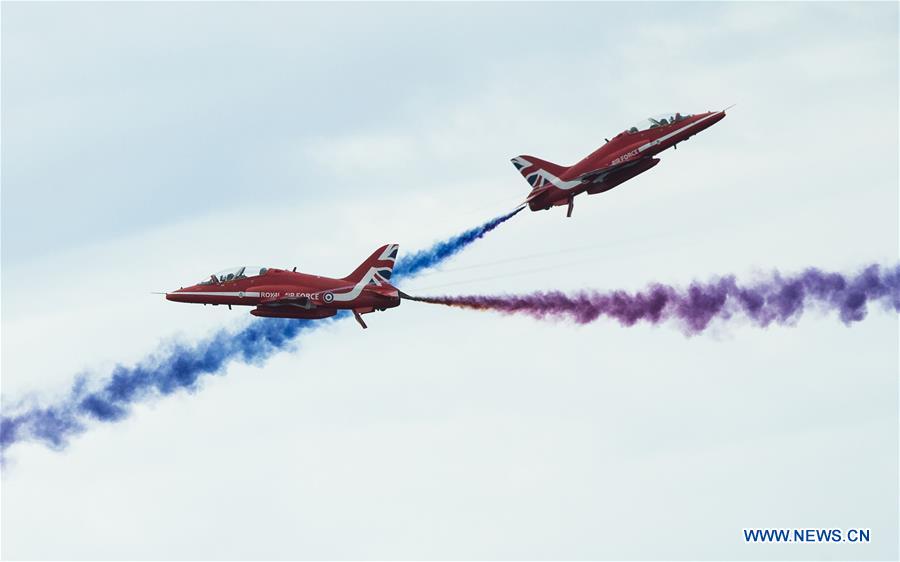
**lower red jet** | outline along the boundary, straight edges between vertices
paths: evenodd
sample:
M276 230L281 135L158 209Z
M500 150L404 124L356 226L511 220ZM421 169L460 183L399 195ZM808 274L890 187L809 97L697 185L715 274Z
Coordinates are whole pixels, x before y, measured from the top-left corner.
M382 246L347 277L335 279L280 269L246 266L226 270L210 276L209 280L165 294L169 301L203 304L254 306L250 313L256 316L285 318L318 319L334 316L341 309L350 309L362 327L367 327L360 315L400 305L400 292L389 283L399 247L395 244Z
M653 156L670 147L676 148L678 143L711 126L725 117L725 110L691 115L671 113L649 118L624 131L575 165L567 167L551 163L532 156L523 155L513 158L512 162L533 188L525 202L532 211L545 210L555 206L568 205L567 217L571 216L574 205L574 197L582 193L595 194L607 191L655 166L660 161Z

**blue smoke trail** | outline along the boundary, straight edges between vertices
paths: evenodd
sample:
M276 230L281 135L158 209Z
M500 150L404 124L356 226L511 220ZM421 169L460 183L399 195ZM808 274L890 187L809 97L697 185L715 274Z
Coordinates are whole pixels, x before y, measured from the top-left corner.
M150 356L133 367L116 366L108 380L98 389L90 390L84 376L77 379L66 397L57 404L47 407L33 407L20 414L1 417L0 422L0 450L4 451L15 442L26 440L37 440L57 449L63 448L71 436L86 430L85 421L116 422L128 416L130 405L154 395L168 395L180 389L195 391L201 375L221 374L230 361L239 360L252 364L260 364L300 334L348 315L342 311L333 317L322 320L269 319L252 321L250 325L235 333L225 329L192 346L177 343L159 353Z
M108 379L98 388L92 390L86 377L77 378L68 394L56 404L48 406L34 405L14 414L0 416L0 463L10 445L24 441L39 441L54 449L63 449L71 437L86 430L88 421L115 422L128 417L132 404L157 396L165 396L178 390L197 391L199 379L206 375L223 374L228 364L235 360L260 365L273 354L279 351L301 334L349 316L348 311L340 311L331 318L312 320L270 318L254 320L246 327L236 332L224 328L192 346L178 343L166 347L133 366L116 366ZM515 215L515 211L448 239L399 261L394 269L395 276L414 276L450 257Z
M498 226L510 219L525 207L520 207L510 213L493 219L479 226L466 231L458 235L436 243L429 248L409 255L399 260L393 270L393 275L397 277L411 276L416 275L425 269L433 267L456 254L469 245L493 230Z

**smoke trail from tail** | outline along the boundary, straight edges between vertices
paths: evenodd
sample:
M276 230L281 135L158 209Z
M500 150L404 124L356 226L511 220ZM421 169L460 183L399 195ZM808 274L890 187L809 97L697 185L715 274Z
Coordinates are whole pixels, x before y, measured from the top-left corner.
M591 323L602 317L616 319L622 326L631 326L639 322L655 324L668 320L678 321L686 335L695 335L704 331L714 319L727 320L741 316L756 325L763 327L773 324L790 324L796 321L809 305L824 311L837 311L845 324L861 321L867 315L867 302L880 303L886 308L900 313L900 265L884 269L877 265L871 265L854 275L824 272L811 267L798 275L785 277L775 272L770 279L749 285L740 285L732 275L704 283L693 283L684 289L656 283L638 293L585 291L569 294L556 291L510 296L409 297L413 300L454 307L495 311L505 314L523 314L539 319L569 320L579 324Z
M394 267L392 275L399 277L414 276L426 269L433 267L463 250L469 245L487 234L520 212L525 207L521 207L511 212L491 220L479 226L445 240L436 243L431 247L409 255L399 260Z
M230 362L236 360L253 364L261 363L274 353L282 349L301 333L309 331L348 314L339 312L336 316L322 320L271 319L255 320L238 332L220 330L210 337L194 345L176 343L130 367L116 366L109 379L98 388L90 388L89 382L84 376L77 379L64 399L50 407L35 406L15 415L0 418L0 450L4 451L14 443L25 440L40 441L53 448L63 448L70 437L84 431L88 421L115 422L128 416L131 405L154 396L164 396L180 389L197 390L199 379L205 375L221 374Z
M239 331L221 330L194 345L178 343L167 346L133 366L117 366L108 379L97 388L93 387L87 377L78 377L64 398L53 405L20 405L10 408L16 413L0 415L0 462L9 446L22 441L38 441L56 449L64 448L71 437L86 430L90 422L116 422L127 417L133 404L155 397L164 396L181 389L195 392L203 376L223 373L231 361L260 364L273 354L283 349L302 333L308 332L350 315L347 311L339 311L337 315L327 319L311 320L269 318L255 320ZM394 269L394 277L413 276L451 257L516 214L519 209L443 241L400 260Z

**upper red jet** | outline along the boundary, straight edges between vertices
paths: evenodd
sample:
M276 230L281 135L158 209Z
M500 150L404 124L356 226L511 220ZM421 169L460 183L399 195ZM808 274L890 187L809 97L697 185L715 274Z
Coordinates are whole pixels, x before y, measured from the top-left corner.
M512 162L533 188L525 201L532 211L545 210L553 206L568 205L567 216L571 216L574 204L574 196L584 192L591 194L602 193L650 169L659 162L655 155L707 128L725 117L725 110L691 115L669 113L649 118L621 133L591 154L573 166L565 167L527 155L513 157Z
M400 302L399 291L388 282L399 250L397 244L382 246L347 277L335 279L280 269L246 266L226 270L210 276L209 280L165 294L170 301L191 303L254 306L250 313L256 316L310 319L319 319L335 315L339 309L351 309L362 328L367 326L359 315L398 306Z

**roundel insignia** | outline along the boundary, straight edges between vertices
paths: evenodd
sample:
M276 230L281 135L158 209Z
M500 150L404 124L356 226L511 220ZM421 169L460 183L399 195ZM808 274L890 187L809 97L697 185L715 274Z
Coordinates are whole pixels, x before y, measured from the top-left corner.
M244 297L244 292L242 291L238 293L239 298L240 297Z
M334 296L332 293L328 292L323 295L323 299L326 303L330 303L334 301Z

